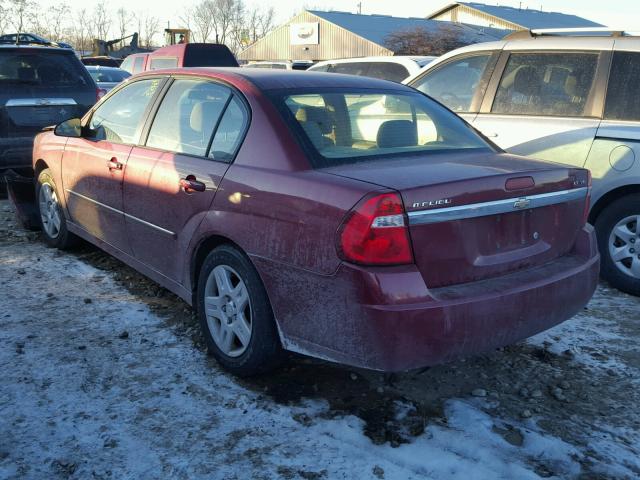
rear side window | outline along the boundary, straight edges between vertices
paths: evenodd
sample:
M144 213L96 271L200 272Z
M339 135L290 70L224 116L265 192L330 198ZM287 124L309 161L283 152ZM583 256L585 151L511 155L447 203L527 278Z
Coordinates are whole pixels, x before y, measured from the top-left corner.
M171 86L163 100L154 120L146 143L148 147L199 156L205 156L214 130L231 96L231 90L224 86L201 80L176 80Z
M403 66L399 64L390 62L375 62L369 64L369 68L367 74L369 77L392 81L400 83L403 80L409 76L408 70Z
M509 114L576 117L584 115L587 102L594 80L598 59L598 53L562 52L564 53L517 53L511 54L502 77L491 112L501 114Z
M155 70L171 68L176 68L178 63L178 59L176 57L156 58L152 56L150 61L150 65L149 70Z
M640 53L626 52L614 52L607 94L604 118L611 120L625 120L640 121L640 96L638 93L638 86L640 83Z
M219 124L214 137L209 155L210 158L218 161L231 162L242 140L243 135L248 122L248 116L240 100L235 95L229 103Z
M9 84L16 84L59 88L70 87L76 88L90 86L93 82L83 66L73 54L62 54L49 51L40 51L32 50L18 51L11 49L1 49L0 54L0 85Z
M470 112L473 99L477 92L483 75L491 55L487 53L463 58L451 61L419 78L412 82L411 86L432 97L452 110L458 112Z
M123 88L107 99L94 112L89 123L89 127L93 133L92 138L99 140L104 140L116 143L133 144L137 143L141 121L146 109L161 83L161 79L150 79L135 82Z

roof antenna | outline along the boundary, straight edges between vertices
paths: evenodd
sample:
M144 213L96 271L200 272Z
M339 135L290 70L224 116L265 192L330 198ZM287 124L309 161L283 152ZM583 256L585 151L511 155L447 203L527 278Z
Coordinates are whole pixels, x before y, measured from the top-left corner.
M360 2L357 4L358 10L358 14L361 15L362 13L362 2Z

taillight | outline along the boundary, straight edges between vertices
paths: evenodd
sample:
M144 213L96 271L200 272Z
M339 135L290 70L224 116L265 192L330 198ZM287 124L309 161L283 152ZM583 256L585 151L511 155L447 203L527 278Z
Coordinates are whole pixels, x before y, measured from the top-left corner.
M587 183L587 187L588 187L583 216L583 222L585 225L588 221L590 208L591 199L592 181L592 175L590 170L587 171L588 178Z
M414 263L404 209L400 196L396 193L385 193L364 199L349 213L338 232L338 253L343 260L364 265L393 265Z
M108 91L102 88L97 88L96 91L96 102L100 100L107 92Z

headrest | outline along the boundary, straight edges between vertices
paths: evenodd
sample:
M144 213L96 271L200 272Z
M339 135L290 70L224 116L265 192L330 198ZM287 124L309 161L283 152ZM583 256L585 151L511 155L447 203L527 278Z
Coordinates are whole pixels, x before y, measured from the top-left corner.
M190 119L190 125L192 129L198 132L203 132L206 128L210 127L212 131L215 122L220 111L220 105L216 102L206 101L195 104L191 112Z
M391 148L417 146L418 140L416 127L413 122L406 120L391 120L382 123L378 131L377 138L377 144L379 148Z
M533 96L538 95L540 85L538 73L535 67L531 66L524 66L517 70L514 80L513 89L517 92L526 96Z
M332 125L330 117L325 108L321 107L300 107L296 113L295 117L300 123L308 122L312 122L317 124L322 134L328 134L332 132Z
M33 68L21 67L17 69L17 75L19 80L24 81L31 81L35 80L35 72Z

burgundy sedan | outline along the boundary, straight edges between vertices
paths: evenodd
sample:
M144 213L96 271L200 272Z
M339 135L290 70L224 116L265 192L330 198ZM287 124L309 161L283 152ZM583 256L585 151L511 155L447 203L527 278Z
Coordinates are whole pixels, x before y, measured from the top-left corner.
M599 259L592 228L585 221L588 210L590 179L588 170L506 155L443 106L407 86L368 78L305 72L199 68L149 72L133 77L114 89L81 119L73 119L38 135L34 149L36 190L44 236L49 245L66 249L79 237L93 243L182 297L196 308L210 351L224 367L241 376L262 372L278 364L284 349L355 366L391 371L431 365L516 342L570 318L588 302L597 284Z

